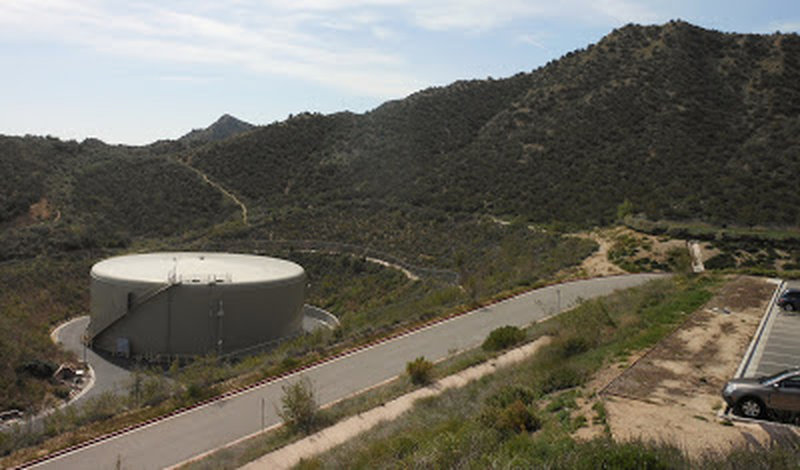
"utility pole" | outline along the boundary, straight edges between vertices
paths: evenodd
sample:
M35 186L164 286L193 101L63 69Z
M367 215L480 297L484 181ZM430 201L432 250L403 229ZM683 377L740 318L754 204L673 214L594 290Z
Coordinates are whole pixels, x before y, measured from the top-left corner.
M557 294L557 309L556 313L561 313L561 300L560 289L557 288L556 290Z

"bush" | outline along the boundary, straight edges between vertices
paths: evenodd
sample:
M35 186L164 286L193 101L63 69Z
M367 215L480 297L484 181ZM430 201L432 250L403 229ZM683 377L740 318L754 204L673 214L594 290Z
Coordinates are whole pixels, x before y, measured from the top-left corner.
M516 401L521 401L523 404L528 405L532 403L536 397L536 394L530 388L516 385L506 385L486 400L488 405L498 407L505 407Z
M284 394L281 400L281 408L278 412L278 414L287 426L292 429L300 431L306 434L313 432L318 422L318 413L319 407L316 401L310 380L305 378L292 384L283 386L282 389Z
M406 367L406 371L410 378L412 383L416 385L426 385L430 383L432 378L431 375L433 363L421 356L407 363Z
M579 370L573 366L556 367L548 371L541 383L541 392L545 394L582 385L586 379L586 375L584 371Z
M688 250L680 248L673 248L667 252L667 264L673 272L682 273L687 273L692 272L692 260Z
M735 258L731 254L727 253L721 253L716 255L705 261L704 266L707 269L715 270L720 269L735 268L737 264Z
M526 336L525 332L516 326L503 326L492 331L482 345L482 349L486 351L497 351L509 348L523 341Z
M602 468L629 469L645 469L656 470L682 467L685 460L678 449L667 444L658 444L638 442L617 443L607 438L598 438L576 447L559 457L560 461L556 466L562 468L583 468L587 469Z
M565 338L555 346L560 349L560 355L565 358L568 358L585 352L592 348L594 345L592 341L582 336L570 336Z
M490 427L504 434L508 434L537 431L541 426L541 420L520 400L516 400L503 407L486 406L480 416L479 421L485 425Z

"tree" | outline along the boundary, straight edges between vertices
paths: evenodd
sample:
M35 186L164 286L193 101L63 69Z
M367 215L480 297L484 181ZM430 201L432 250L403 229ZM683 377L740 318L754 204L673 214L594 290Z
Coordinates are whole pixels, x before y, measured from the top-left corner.
M630 200L626 198L622 203L618 205L617 210L617 219L622 222L628 216L633 215L634 207Z
M312 385L310 379L304 378L292 384L282 386L283 394L281 401L281 407L278 411L278 414L287 426L293 429L298 430L306 434L310 434L315 429L318 419L319 405L317 404Z

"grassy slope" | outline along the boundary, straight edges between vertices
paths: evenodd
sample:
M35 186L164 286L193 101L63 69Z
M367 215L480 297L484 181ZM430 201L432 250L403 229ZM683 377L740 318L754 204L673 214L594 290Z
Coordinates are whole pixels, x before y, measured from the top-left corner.
M608 298L590 302L537 328L537 332L555 334L555 341L546 350L521 365L507 369L436 398L422 401L407 415L308 463L305 468L343 468L454 467L482 468L506 466L572 468L577 465L589 468L616 463L637 467L669 456L678 467L688 465L677 451L667 446L653 449L646 446L618 446L602 440L587 444L575 443L568 434L587 417L571 416L569 410L575 391L564 391L583 383L590 374L612 358L650 346L675 328L685 316L710 298L714 283L710 278L677 278L618 293ZM508 426L520 412L511 407L517 399L540 420L541 429L532 434ZM512 413L505 421L499 417Z

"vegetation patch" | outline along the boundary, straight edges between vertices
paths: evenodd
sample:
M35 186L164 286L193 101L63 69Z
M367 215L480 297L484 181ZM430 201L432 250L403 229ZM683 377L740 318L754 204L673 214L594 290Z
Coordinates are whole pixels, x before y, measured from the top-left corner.
M518 327L508 325L510 326L499 327L491 332L481 346L484 351L498 351L509 348L523 341L526 337L526 332Z
M413 384L418 385L427 385L431 382L432 376L433 363L432 363L423 357L419 357L414 360L407 363L406 366L406 372Z
M564 348L570 341L553 342L534 357L512 368L504 369L457 390L453 390L419 404L407 415L308 463L340 467L371 467L384 465L458 467L463 465L492 466L519 465L527 467L550 467L578 452L586 452L601 441L584 444L571 440L570 433L588 422L585 416L575 414L576 385L620 351L646 347L672 330L685 315L706 302L715 283L711 278L688 278L653 282L644 287L623 291L601 300L586 302L576 309L534 327L531 334L573 335L599 338L593 345L582 352L565 353ZM649 451L643 448L628 457L626 447L612 451L621 454L620 461L649 462ZM406 450L401 453L391 451L400 447Z

